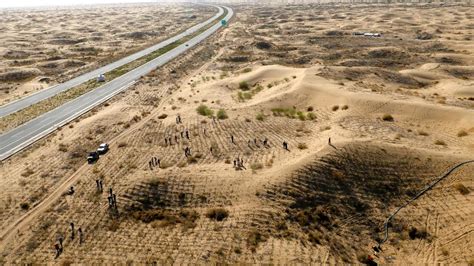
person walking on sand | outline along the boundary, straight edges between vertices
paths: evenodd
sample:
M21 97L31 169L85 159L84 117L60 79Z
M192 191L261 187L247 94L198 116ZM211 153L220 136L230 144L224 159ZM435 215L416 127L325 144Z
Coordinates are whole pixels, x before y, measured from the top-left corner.
M168 140L165 136L165 146L168 146Z
M231 143L234 144L235 144L234 140L234 136L232 134L231 137Z
M190 139L189 135L189 131L187 129L185 133L187 139L189 140Z
M331 145L332 145L331 142L331 138L329 136L328 140L328 144Z
M56 258L58 258L60 254L61 251L60 246L58 243L55 243L54 246L56 252L55 257Z
M60 247L60 252L62 252L63 248L63 240L64 240L62 236L58 236L60 237L58 239Z
M79 244L82 244L83 242L83 233L81 228L79 226L78 230L79 240Z
M116 209L117 207L117 203L116 194L114 194L112 195L113 199L113 204Z
M74 223L72 222L70 223L71 229L71 239L74 240L75 234L74 227Z
M283 148L286 150L288 150L288 144L285 140L283 143Z

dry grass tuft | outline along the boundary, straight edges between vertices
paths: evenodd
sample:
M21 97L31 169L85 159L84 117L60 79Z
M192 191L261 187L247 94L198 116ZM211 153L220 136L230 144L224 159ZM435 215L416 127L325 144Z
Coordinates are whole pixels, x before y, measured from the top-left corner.
M217 221L222 221L228 217L229 216L229 212L226 209L222 208L214 208L207 211L206 216L208 218Z

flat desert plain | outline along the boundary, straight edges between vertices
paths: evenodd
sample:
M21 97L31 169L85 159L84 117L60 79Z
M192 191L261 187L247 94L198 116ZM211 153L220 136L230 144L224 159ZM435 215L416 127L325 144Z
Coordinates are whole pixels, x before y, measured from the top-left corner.
M461 166L397 214L389 225L389 237L378 254L371 248L384 238L383 224L389 215L456 164L474 159L474 7L464 5L394 5L353 5L233 6L236 14L228 26L185 55L146 76L133 87L2 163L0 170L0 222L2 263L170 264L219 263L292 264L354 264L374 262L384 264L474 264L474 162ZM85 163L85 155L103 142L110 143L110 151L92 165ZM63 251L57 256L53 245L63 238ZM381 37L359 36L356 32L381 33ZM110 190L117 200L110 206Z

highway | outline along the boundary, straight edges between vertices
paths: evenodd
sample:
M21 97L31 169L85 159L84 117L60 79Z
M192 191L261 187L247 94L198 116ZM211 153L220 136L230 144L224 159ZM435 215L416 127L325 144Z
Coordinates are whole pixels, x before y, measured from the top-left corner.
M170 51L145 64L140 66L121 76L103 85L40 116L10 131L0 135L0 161L7 158L45 136L100 104L106 101L115 95L125 90L143 76L155 69L163 65L197 45L218 30L222 26L220 21L200 34ZM228 21L233 15L233 9L224 6L228 13L224 19ZM91 72L93 77L99 72ZM219 8L222 16L223 9Z
M174 42L194 33L223 15L224 11L221 7L212 5L210 5L217 8L218 12L211 18L188 29L183 32L157 44L107 65L87 73L81 75L63 83L47 88L7 104L0 107L0 118L16 112L41 101L49 98L61 92L68 90L92 79L96 79L99 74L103 74L125 65L162 48Z

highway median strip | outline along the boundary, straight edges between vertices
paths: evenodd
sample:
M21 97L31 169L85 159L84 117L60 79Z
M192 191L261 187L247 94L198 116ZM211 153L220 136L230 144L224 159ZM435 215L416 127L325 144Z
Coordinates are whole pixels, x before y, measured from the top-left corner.
M92 79L82 84L60 93L54 96L34 104L19 111L0 118L0 133L4 133L25 123L37 117L62 105L67 102L98 88L105 83L99 82L95 79ZM211 27L224 18L227 14L227 10L224 8L224 13L219 17L199 30L168 45L157 50L134 61L117 68L104 74L106 78L109 82L140 66L145 64L183 44L193 38L197 36Z

